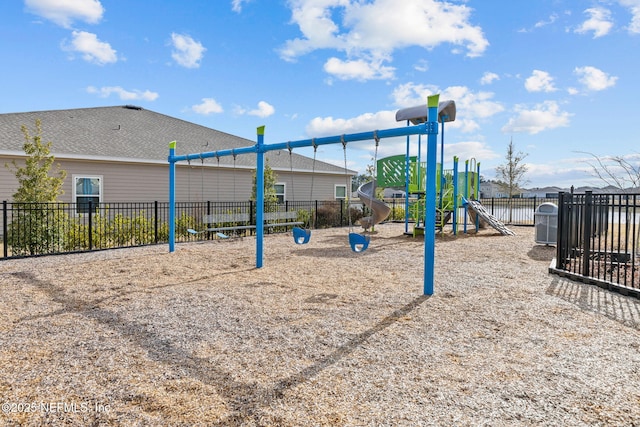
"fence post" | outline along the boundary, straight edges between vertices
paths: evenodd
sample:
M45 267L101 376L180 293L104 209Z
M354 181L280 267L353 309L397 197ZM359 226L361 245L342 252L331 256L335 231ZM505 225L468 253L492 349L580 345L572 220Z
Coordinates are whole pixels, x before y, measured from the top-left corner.
M92 200L89 200L88 205L88 235L88 249L91 250L93 249L92 234L92 211L93 207L92 206Z
M154 219L155 217L154 226L154 240L157 245L159 237L158 234L158 224L159 220L158 218L159 210L158 201L154 201Z
M590 269L589 262L591 258L591 254L592 214L593 201L592 196L592 191L586 191L584 201L583 232L583 236L582 270L582 275L588 278Z
M207 222L210 217L211 219L211 202L212 201L208 200L206 202L206 212ZM208 231L207 234L207 239L210 240L211 240L212 236L212 232ZM208 228L211 226L208 224L207 224L204 226Z
M257 214L254 209L254 202L251 200L249 200L249 210L250 220L249 224L255 224L257 229L257 225L255 219L256 219L256 215L253 214ZM251 230L250 229L249 233L250 235L255 231Z
M8 234L8 227L7 222L8 218L7 211L7 201L3 201L3 233L2 237L3 241L3 257L6 258L8 257L8 242L7 238Z
M557 230L556 255L556 269L564 269L564 252L563 248L568 242L564 239L565 219L565 199L564 201L565 193L560 191L558 194L558 207ZM535 218L533 223L535 224Z
M318 219L318 200L316 199L314 203L315 204L314 215L314 225L317 229Z

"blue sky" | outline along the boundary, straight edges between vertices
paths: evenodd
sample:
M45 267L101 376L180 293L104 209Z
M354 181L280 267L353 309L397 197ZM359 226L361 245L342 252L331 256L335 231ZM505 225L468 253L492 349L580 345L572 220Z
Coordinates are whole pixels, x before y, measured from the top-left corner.
M527 153L527 187L598 185L603 183L592 174L593 154L605 161L610 156L622 156L633 164L640 165L640 117L638 103L640 96L640 0L579 1L549 0L524 1L482 0L453 1L415 0L135 0L5 0L0 3L2 66L0 70L0 113L131 104L254 140L257 126L266 125L266 143L404 126L394 120L397 109L425 103L428 95L436 93L457 103L457 119L445 127L445 158L448 165L452 156L477 159L486 178L494 178L496 166L503 163L508 143L512 138L517 150ZM374 155L374 143L351 143L348 149L349 167L363 172ZM317 158L336 164L344 164L341 145L320 147ZM405 139L381 141L378 157L405 153Z

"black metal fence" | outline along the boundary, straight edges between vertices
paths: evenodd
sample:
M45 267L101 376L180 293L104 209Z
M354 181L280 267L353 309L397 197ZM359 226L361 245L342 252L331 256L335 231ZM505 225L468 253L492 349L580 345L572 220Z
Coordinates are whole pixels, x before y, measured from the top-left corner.
M595 194L588 192L581 194L561 193L558 202L558 222L557 251L555 265L550 268L552 272L563 275L611 289L640 296L640 276L638 263L640 255L640 194Z
M14 203L3 201L0 219L0 259L80 252L168 243L169 230L168 221L169 204L165 202L112 203ZM255 203L251 201L239 202L176 202L176 241L181 242L216 238L216 233L206 232L209 227L237 227L237 231L230 230L232 235L252 234L254 229L247 226L255 223ZM292 227L286 223L301 222L303 226L317 228L339 227L349 224L349 213L353 224L363 215L362 207L347 209L347 202L339 201L299 201L265 206L265 211L271 213L265 233L285 232Z
M533 197L531 198L483 198L479 200L492 215L505 224L509 225L530 226L535 226L535 210L543 203L551 202L555 204L559 203L557 198L549 198Z
M483 198L479 200L492 215L502 222L508 225L531 226L535 226L535 211L541 204L549 202L557 204L558 198L547 198L534 197L530 198ZM404 221L404 216L405 202L403 198L385 199L387 205L392 208L390 220L400 220Z

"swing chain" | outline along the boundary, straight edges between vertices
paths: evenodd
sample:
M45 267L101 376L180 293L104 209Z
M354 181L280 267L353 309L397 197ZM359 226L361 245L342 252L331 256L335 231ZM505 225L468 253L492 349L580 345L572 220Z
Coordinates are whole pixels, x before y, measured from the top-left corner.
M346 184L345 191L346 208L347 212L349 228L350 234L353 228L351 217L349 196L350 181L348 172L347 155L347 142L345 142L344 134L340 136L340 141L343 147L344 159L345 181Z

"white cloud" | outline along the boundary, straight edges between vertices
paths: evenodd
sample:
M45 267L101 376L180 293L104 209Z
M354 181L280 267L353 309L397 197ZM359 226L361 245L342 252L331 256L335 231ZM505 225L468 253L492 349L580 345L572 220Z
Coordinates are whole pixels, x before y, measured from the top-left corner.
M421 72L425 72L429 70L429 65L428 61L424 60L425 59L421 59L414 65L414 69Z
M487 85L492 83L500 79L499 75L495 73L491 72L485 72L481 78L480 80L480 84L483 85Z
M221 105L213 98L202 98L202 102L200 104L194 105L191 108L193 112L204 115L208 115L214 113L222 113L223 109Z
M275 108L270 104L264 101L259 101L257 109L248 110L240 106L235 106L234 113L238 115L250 115L259 117L264 118L271 116L275 113Z
M196 41L191 36L173 33L171 35L171 41L173 49L172 54L172 58L180 65L187 68L198 68L203 57L203 55L206 49L201 43Z
M232 3L232 10L235 12L240 13L242 10L243 4L246 3L250 2L252 0L232 0L231 5Z
M445 163L449 163L453 161L453 156L456 156L463 161L471 158L482 159L482 161L486 161L494 159L501 158L502 154L496 152L486 145L486 143L478 141L460 141L462 142L451 143L449 144L445 143ZM464 172L464 162L461 166L459 163L459 171L461 168Z
M25 0L25 5L30 12L53 22L65 28L70 28L73 21L78 20L92 24L99 23L105 10L99 0Z
M329 117L317 117L311 120L306 127L306 134L317 137L355 133L369 131L378 128L382 129L399 127L399 125L395 120L395 111L381 111L376 113L366 113L350 119L344 119Z
M269 117L275 113L275 108L271 105L268 103L264 101L260 101L258 104L258 108L250 111L246 114L264 118Z
M100 65L117 62L118 59L116 51L111 47L109 43L100 41L95 34L83 31L72 31L72 39L70 43L63 43L63 49L72 52L76 52L80 53L85 61L94 63Z
M309 122L306 127L306 134L311 137L320 137L365 132L369 132L375 129L387 129L391 128L404 127L406 123L398 123L395 119L395 111L381 111L374 113L367 113L347 119L330 117L316 117ZM406 148L406 138L390 138L382 140L378 149L378 158L382 158L387 156L405 152ZM348 158L353 160L354 156L353 150L364 150L366 153L360 153L361 159L366 163L374 156L375 144L374 140L353 142L348 144ZM334 164L344 166L344 160L329 161ZM417 151L415 142L412 146L413 152ZM355 166L350 163L349 167Z
M579 81L588 89L594 91L598 91L606 89L615 85L618 78L619 77L611 76L601 70L591 66L587 66L583 67L575 67L574 73L579 77Z
M534 26L534 28L539 28L552 24L558 19L558 15L554 13L555 14L550 15L547 21L538 21Z
M591 180L587 167L575 159L571 158L564 158L542 164L526 162L527 170L526 177L530 183L529 188L536 187L556 186L562 188L569 189L573 184L578 186L590 184L601 185Z
M286 60L292 60L317 49L332 49L346 53L347 59L341 61L342 67L324 68L329 72L336 70L344 78L352 73L344 73L344 64L360 64L364 61L374 63L379 62L375 68L386 72L370 74L375 78L385 75L391 78L392 67L382 67L382 62L390 62L393 50L414 46L432 49L442 44L452 44L456 50L465 49L469 58L481 55L489 44L482 32L481 28L470 23L471 9L464 5L457 5L429 0L378 0L367 2L352 0L289 0L292 11L292 22L298 25L303 37L287 41L280 51L281 57ZM364 73L354 73L360 79ZM334 61L332 65L339 65Z
M533 135L545 130L554 129L560 127L568 127L571 114L561 110L556 101L544 101L546 102L536 105L532 110L523 105L516 105L514 109L518 116L511 119L501 130L505 133L528 133Z
M531 76L525 80L525 87L527 91L532 92L552 92L556 90L553 84L553 79L548 72L543 71L539 70L534 70Z
M121 100L138 100L153 101L158 98L159 94L148 90L142 91L135 89L131 91L128 91L119 86L105 87L97 88L93 86L90 86L86 89L89 94L96 94L101 97L106 98L115 93Z
M628 31L633 34L640 34L640 0L618 0L623 7L627 7L632 15L632 19L628 27Z
M346 80L353 79L357 80L388 79L393 78L395 68L382 65L380 61L371 62L361 59L343 61L332 56L324 65L324 70L328 73L342 80Z
M601 37L608 34L613 26L613 23L611 19L611 12L607 9L599 7L586 9L584 13L590 16L584 23L574 31L582 34L593 31L593 38Z

